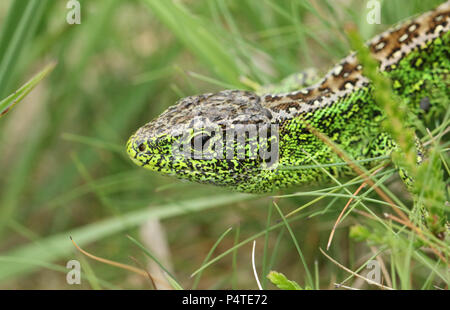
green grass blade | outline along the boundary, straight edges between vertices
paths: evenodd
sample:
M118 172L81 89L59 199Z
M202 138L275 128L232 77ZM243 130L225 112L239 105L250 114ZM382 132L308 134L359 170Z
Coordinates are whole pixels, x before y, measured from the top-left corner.
M178 290L183 290L183 288L176 279L174 275L166 268L164 266L153 254L140 243L135 239L130 236L127 237L135 244L150 258L155 262L156 262L161 269L162 270L166 273L166 278L172 286L174 288Z
M221 235L211 248L204 260L202 264L203 266L206 262L207 263L214 251L223 239L232 229L232 227L230 227ZM197 289L202 273L203 272L199 272L196 276L192 289L193 290Z
M73 252L73 244L70 242L69 235L75 240L80 247L94 241L98 241L106 237L124 230L141 224L150 218L166 219L188 213L195 212L212 208L226 204L230 204L248 199L252 197L251 195L238 194L228 195L217 196L213 198L209 197L200 198L188 201L183 201L151 208L147 208L125 214L121 217L115 217L51 236L44 238L37 242L20 246L3 254L2 257L7 258L31 258L42 263L49 263L53 261L67 257ZM26 264L26 265L12 261L0 263L0 282L11 277L25 274L36 270L38 266Z
M34 33L42 15L43 10L48 3L48 1L32 0L26 2L25 8L22 1L17 1L11 7L6 24L2 26L4 30L0 44L2 47L0 51L0 97L4 94L9 84L13 71L14 66L17 62L30 38Z
M0 101L0 117L4 115L11 110L13 106L19 102L32 91L34 87L52 71L57 63L50 63L42 70L21 87L16 91L12 94L6 98Z
M303 254L296 238L288 222L280 209L276 203L274 201L274 205L279 214L283 221L283 222L287 229L290 234L298 253L303 265L305 270L306 276L307 285L310 287L314 287L314 282L311 274Z
M158 19L168 27L179 40L201 60L206 63L212 72L213 72L227 83L237 86L241 85L239 79L240 71L227 46L217 38L217 35L213 33L203 20L198 17L194 16L185 8L179 4L172 1L146 0L144 1Z

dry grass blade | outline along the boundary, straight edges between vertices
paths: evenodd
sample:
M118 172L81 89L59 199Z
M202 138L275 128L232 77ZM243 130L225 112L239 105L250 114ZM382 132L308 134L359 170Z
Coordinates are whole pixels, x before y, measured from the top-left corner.
M393 286L391 278L384 262L381 256L377 255L376 258L376 259L379 263L385 279L388 286L391 287ZM375 254L378 252L376 248L374 246L370 246L370 248L373 254Z
M256 240L253 241L252 254L252 266L255 278L256 281L258 286L259 290L263 290L263 289L259 280L259 278L256 269L255 258L255 254Z
M376 286L382 289L390 290L394 290L390 287L386 286L383 285L366 278L354 272L341 264L332 258L328 255L320 248L319 249L322 253L325 256L331 261L342 269L359 278L362 279L368 283Z
M133 260L136 264L137 265L140 267L141 267L142 270L146 271L148 278L149 279L151 283L153 288L156 289L157 289L157 287L153 278L150 274L136 258L132 256L129 256L129 258Z
M329 239L327 245L327 250L329 250L335 231L342 217L350 204L353 200L351 197L339 215L336 221L330 234ZM360 186L353 194L353 196L355 196L368 184L365 182L360 185ZM372 176L374 175L383 169L384 167L381 168L373 172L371 175Z
M385 192L375 185L374 181L357 165L338 147L325 135L320 132L314 128L306 124L307 129L325 143L342 159L359 175L363 178L365 182L371 186L378 194L382 199L388 203L397 214L401 218L395 218L401 223L415 231L422 240L429 245L433 252L444 262L448 264L447 260L444 257L430 242L423 234L422 230L414 225L400 208L397 206L395 204Z
M70 239L75 247L83 254L90 258L103 263L116 267L127 270L147 278L150 277L151 280L154 285L154 281L159 282L163 282L160 279L151 277L146 270L145 270L128 265L103 258L93 255L79 247L74 240L73 240L71 236Z

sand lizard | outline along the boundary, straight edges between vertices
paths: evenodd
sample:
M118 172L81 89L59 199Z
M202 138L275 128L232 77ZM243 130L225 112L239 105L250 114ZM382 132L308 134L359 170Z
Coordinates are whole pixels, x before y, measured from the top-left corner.
M291 185L320 182L328 178L323 168L335 176L352 175L353 171L347 165L332 165L342 161L330 148L308 130L306 123L329 137L356 160L366 161L364 165L371 168L377 161L367 159L385 157L394 147L393 141L381 128L381 123L384 118L383 112L373 99L371 82L363 75L355 53L351 53L331 69L323 78L313 85L287 93L258 94L241 90L228 90L183 98L153 121L138 129L127 142L127 151L132 160L139 165L154 171L188 180L228 187L238 191L255 193L268 192ZM379 71L391 78L394 92L405 101L412 112L422 117L436 117L448 108L450 60L450 1L446 1L436 9L399 24L366 42L373 56L379 63ZM322 168L314 167L314 163L323 164ZM447 99L442 107L442 96Z

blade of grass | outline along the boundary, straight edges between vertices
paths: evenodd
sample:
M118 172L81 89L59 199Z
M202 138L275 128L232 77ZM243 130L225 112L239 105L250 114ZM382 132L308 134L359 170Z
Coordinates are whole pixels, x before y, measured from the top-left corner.
M262 236L266 234L266 230L262 230L264 231L259 232L240 242L236 245L220 254L202 266L191 274L191 277L196 275L198 273L207 268L221 259L227 255L234 252L234 251L242 246L243 246ZM271 226L268 231L272 231L279 228L285 226L284 222L280 222ZM294 221L307 216L307 214L300 214L302 215L295 216L289 219L287 219L287 223L288 222Z
M6 98L0 101L0 117L4 115L11 110L14 105L18 103L33 90L36 85L43 79L53 70L57 63L53 62L45 67L21 87L12 94Z
M183 290L182 286L180 285L173 274L166 268L164 266L160 261L160 260L156 258L153 254L134 238L128 235L127 237L135 244L150 258L155 262L158 264L158 265L166 274L167 279L173 287L174 288L178 290Z
M233 272L231 282L232 280L232 289L237 289L237 277L238 273L237 266L237 248L233 251L232 260L232 266ZM237 225L234 241L234 246L236 246L237 245L239 241L240 231L240 225Z
M229 50L227 46L219 40L215 34L210 29L200 17L194 16L185 8L180 4L172 1L146 0L144 2L152 11L155 16L170 29L179 40L189 49L197 55L200 59L206 63L211 70L227 83L237 86L241 85L239 79L240 71Z
M25 3L17 0L11 7L6 24L2 26L3 30L0 45L1 47L0 52L0 98L5 93L10 82L10 79L14 71L14 66L17 62L23 50L28 43L32 35L33 35L44 12L44 8L47 6L48 2L47 0L42 1L38 0L30 0Z
M25 257L32 258L37 261L48 263L69 256L72 252L73 246L69 239L70 234L77 242L81 246L101 239L124 230L141 224L149 218L155 218L164 219L202 210L213 208L221 205L233 203L251 198L253 196L240 194L227 195L217 196L213 198L207 197L148 208L128 213L119 218L115 217L95 222L95 223L43 238L36 242L19 246L3 254L2 257L9 258L21 258ZM12 261L0 265L0 282L8 278L25 274L36 270L38 266L34 265L25 265Z
M288 231L292 239L297 251L305 270L306 276L306 285L304 286L314 287L314 282L303 254L296 238L291 228L286 219L286 218L280 209L276 202L273 202L274 205L279 214L282 219L284 224Z
M230 227L220 236L211 248L201 265L203 265L208 262L214 251L223 239L232 229L232 227ZM203 272L199 272L196 276L194 282L194 283L191 289L193 290L197 289L202 273Z
M267 217L266 226L266 231L264 245L263 255L262 266L262 271L263 275L267 274L269 270L267 264L268 253L269 239L269 234L268 227L270 227L270 224L272 215L273 207L271 202L269 205ZM265 290L266 287L267 277L264 276L262 282L262 286Z

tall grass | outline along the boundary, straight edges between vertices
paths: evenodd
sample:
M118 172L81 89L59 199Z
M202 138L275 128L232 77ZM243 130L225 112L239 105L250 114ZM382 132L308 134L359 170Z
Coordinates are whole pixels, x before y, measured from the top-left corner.
M81 288L148 288L147 279L136 278L125 271L80 257L70 241L69 236L85 249L98 256L130 264L130 255L144 262L147 254L127 238L127 234L139 240L139 226L149 218L160 218L166 230L176 280L183 288L256 288L251 262L251 244L256 239L256 267L264 288L277 288L265 279L271 269L280 272L303 288L332 288L335 282L350 286L370 288L320 253L325 248L333 225L348 200L354 199L339 225L327 254L344 266L356 272L364 271L369 260L378 258L387 266L382 278L396 288L431 289L448 285L446 266L424 247L412 230L383 216L383 212L391 212L389 205L370 188L353 195L363 181L360 176L350 180L336 180L321 186L292 189L289 196L283 191L273 204L274 198L235 194L210 186L180 182L139 169L129 161L124 151L124 142L134 130L156 116L182 96L218 90L225 87L246 88L276 82L292 73L313 67L323 72L349 51L343 26L351 20L366 39L405 17L430 9L441 2L412 0L382 1L382 25L370 25L365 22L365 1L241 0L165 1L153 0L129 1L81 1L81 25L67 25L65 1L7 1L0 3L0 100L7 97L50 62L57 62L54 71L37 85L20 104L0 120L0 288L74 288L65 282L66 261L79 258L84 270ZM378 174L373 180L405 213L413 203L392 168ZM448 138L439 135L450 125L448 114L431 134L439 137L434 163L442 163L448 179ZM433 239L434 244L448 252L448 242Z

